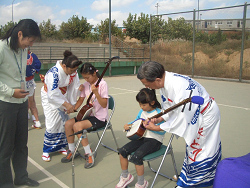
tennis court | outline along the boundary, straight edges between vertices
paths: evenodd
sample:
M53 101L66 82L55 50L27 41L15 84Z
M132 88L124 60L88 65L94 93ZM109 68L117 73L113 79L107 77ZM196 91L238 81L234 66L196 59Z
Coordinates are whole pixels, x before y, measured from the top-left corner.
M195 79L203 85L212 97L214 97L221 111L221 126L220 130L222 143L222 158L232 157L236 157L244 155L250 152L249 142L250 144L250 99L249 95L250 91L250 84L233 82L211 80L199 79ZM57 153L51 154L51 162L44 162L41 157L42 153L44 130L45 132L44 118L41 104L40 91L43 83L37 83L36 94L36 101L39 113L39 117L42 124L42 129L38 130L32 129L29 130L29 139L28 144L29 150L28 167L29 177L40 182L40 188L62 188L72 187L72 163L61 163L62 154ZM114 97L116 104L116 109L111 121L119 146L122 146L129 141L126 137L123 131L123 125L128 122L134 120L137 114L140 109L138 104L135 99L136 94L143 86L136 76L132 75L133 76L105 77L109 87L109 94ZM94 188L109 188L114 187L118 183L121 172L119 158L116 153L101 146L98 149L94 167L90 169L84 169L85 160L81 158L76 158L74 170L75 172L75 187ZM178 171L180 173L185 153L185 143L183 138L178 139L174 138L172 144ZM175 187L176 183L160 176L158 176L154 187L161 188L159 187L171 188ZM163 167L161 171L171 176L175 173L172 165L171 157L167 156ZM116 147L110 131L108 130L103 138L103 142L108 145ZM148 167L145 162L145 177L151 185L155 175ZM92 148L95 148L98 141L96 134L89 133L88 137ZM136 178L131 184L133 188L137 180L134 165L130 163L129 170ZM167 132L163 144L167 144L171 135ZM154 161L152 167L158 168L161 159ZM33 123L29 121L29 129ZM83 152L82 147L80 147L80 152ZM69 116L74 117L76 113ZM85 81L81 79L82 84Z

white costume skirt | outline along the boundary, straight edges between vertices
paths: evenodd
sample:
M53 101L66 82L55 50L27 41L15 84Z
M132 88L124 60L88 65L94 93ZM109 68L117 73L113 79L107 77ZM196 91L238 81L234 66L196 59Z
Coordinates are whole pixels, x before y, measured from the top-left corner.
M69 116L62 110L58 109L52 110L49 104L47 99L42 96L42 104L44 112L45 118L45 124L46 128L44 138L43 152L44 152L48 153L57 151L67 146L67 141L65 133L65 128L64 130L65 123L69 118Z

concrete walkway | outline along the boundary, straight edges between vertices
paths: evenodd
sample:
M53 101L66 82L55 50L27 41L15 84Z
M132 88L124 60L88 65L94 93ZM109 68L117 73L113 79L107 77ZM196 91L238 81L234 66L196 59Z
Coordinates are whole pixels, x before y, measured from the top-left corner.
M220 130L222 143L222 158L233 157L238 157L246 154L250 152L249 142L250 144L250 99L249 95L250 91L250 85L245 83L241 83L211 80L195 79L202 84L219 105L222 117ZM30 129L29 134L29 139L28 143L29 149L28 167L29 177L40 182L40 188L65 188L72 187L72 163L64 164L60 162L62 155L57 153L51 154L51 162L45 162L41 159L43 143L43 138L45 129L43 112L41 104L40 91L43 83L37 83L36 96L36 100L39 113L39 117L43 128L39 130ZM123 146L128 141L123 130L123 125L135 118L140 108L135 99L136 94L143 86L136 76L121 76L117 77L105 77L109 87L109 94L113 96L116 102L116 109L112 119L113 127L119 146ZM75 187L78 188L82 187L87 188L114 188L118 182L121 171L118 154L100 146L97 152L96 164L92 169L84 169L84 159L80 158L75 158ZM172 143L178 171L180 173L185 153L185 143L182 137L178 139L174 138ZM159 188L171 188L175 187L176 183L160 176L158 176L154 187ZM172 166L171 157L167 155L162 171L172 177L174 171ZM155 175L148 167L145 162L145 177L151 184ZM110 130L105 135L103 141L106 144L115 147ZM88 134L89 141L94 149L98 140L96 134ZM137 180L134 165L130 163L129 170L136 178L131 184L132 188ZM152 163L154 168L158 168L160 160L156 160ZM171 134L167 133L163 144L167 144ZM29 129L33 123L29 121ZM80 152L84 153L81 146ZM71 117L73 117L77 114L72 114ZM82 84L85 81L81 79Z

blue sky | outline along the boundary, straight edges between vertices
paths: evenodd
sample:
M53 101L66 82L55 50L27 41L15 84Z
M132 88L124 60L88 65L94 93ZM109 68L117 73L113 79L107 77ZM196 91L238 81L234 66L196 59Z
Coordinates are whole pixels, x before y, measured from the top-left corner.
M52 24L59 26L62 22L66 22L74 15L78 15L81 19L82 15L91 24L95 26L101 22L101 20L105 20L109 15L109 0L57 0L0 0L0 25L5 25L7 22L12 20L12 1L13 3L13 20L17 23L20 19L27 18L33 18L38 24L49 19L51 19ZM138 15L142 12L146 14L156 15L158 9L158 14L166 14L175 12L190 11L194 9L198 10L198 0L111 0L111 20L116 20L116 24L119 26L123 26L123 21L128 18L129 13ZM219 11L208 11L200 12L199 16L203 19L216 19L228 18L226 19L242 18L243 12L243 7L230 9ZM239 5L243 5L246 1L242 0L199 0L199 10ZM183 15L173 15L174 18L182 16L188 19L192 19L192 14L185 14ZM249 18L250 6L248 6L248 11L247 18ZM167 16L163 18L167 20ZM156 7L158 2L158 8Z

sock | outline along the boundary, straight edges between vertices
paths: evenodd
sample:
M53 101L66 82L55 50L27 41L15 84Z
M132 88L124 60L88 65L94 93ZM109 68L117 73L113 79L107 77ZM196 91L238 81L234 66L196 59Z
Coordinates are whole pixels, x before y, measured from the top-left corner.
M138 182L136 182L140 185L143 185L144 183L144 175L136 177L138 178Z
M127 178L129 173L127 168L126 170L122 170L122 174L121 174L123 178Z
M36 121L36 119L34 115L32 115L32 120L35 121Z
M68 143L69 151L70 149L71 153L73 153L75 149L75 144L73 143Z
M92 153L91 148L90 150L90 145L88 144L87 146L83 146L85 153L85 154L89 154Z

